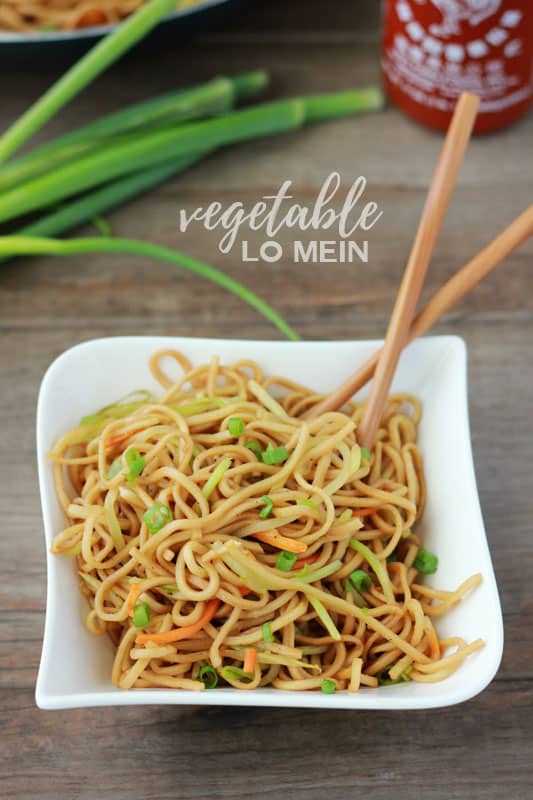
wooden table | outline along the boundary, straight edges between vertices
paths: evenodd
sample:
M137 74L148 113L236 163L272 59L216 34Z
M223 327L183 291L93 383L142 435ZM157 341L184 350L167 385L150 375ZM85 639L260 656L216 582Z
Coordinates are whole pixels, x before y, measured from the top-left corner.
M0 567L2 575L1 658L3 748L0 793L5 798L151 800L170 798L280 798L308 800L361 798L527 800L533 794L533 562L531 536L533 512L531 431L533 423L533 302L532 247L524 247L436 327L436 332L461 335L468 344L471 426L479 489L505 615L506 646L499 675L482 695L458 707L428 712L374 713L247 709L150 707L43 712L35 708L34 693L45 611L45 559L35 464L34 423L37 389L46 366L64 349L90 337L142 333L257 338L278 336L254 310L208 283L162 264L128 257L21 259L0 267L0 338L2 449ZM269 300L305 338L379 337L383 334L441 139L390 109L381 114L333 123L228 150L109 217L115 234L140 237L180 248L227 271ZM362 85L378 80L378 15L373 1L325 3L307 0L277 1L228 19L190 43L131 55L68 108L48 128L58 132L134 99L225 73L261 66L271 69L277 96ZM218 236L194 225L184 236L177 231L177 208L192 209L217 198L226 205L240 199L248 206L290 177L296 201L310 204L326 174L339 169L346 187L360 173L368 178L368 194L385 210L383 219L370 235L370 263L313 265L241 263L238 252L225 257L217 251ZM531 202L533 115L509 130L473 141L427 280L429 294ZM4 127L53 80L56 67L4 67L0 92L0 127ZM257 247L261 234L248 237Z

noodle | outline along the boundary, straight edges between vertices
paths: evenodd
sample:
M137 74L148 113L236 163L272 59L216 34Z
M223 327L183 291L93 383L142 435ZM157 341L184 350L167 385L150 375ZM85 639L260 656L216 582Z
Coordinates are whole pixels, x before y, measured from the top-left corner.
M94 636L109 635L116 648L111 680L121 688L155 687L200 689L220 683L246 690L266 686L291 690L348 690L409 681L439 681L453 673L468 655L484 645L479 639L469 644L457 637L439 641L432 622L479 584L482 576L475 574L454 591L437 590L419 582L420 540L412 530L423 511L426 495L422 458L416 442L421 407L416 398L406 394L389 397L372 456L358 446L355 434L363 404L349 403L342 412L330 412L307 422L306 413L322 397L281 377L266 379L258 365L248 360L224 367L217 358L195 369L181 354L163 350L149 359L152 372L164 389L160 400L139 392L97 412L61 438L51 452L56 490L69 524L54 540L52 552L76 558L82 591L90 603L86 626ZM173 357L185 375L175 384L160 367L162 358Z
M95 26L117 24L137 10L147 0L0 0L0 30L28 32L60 30L64 31ZM180 9L198 4L201 0L181 0Z

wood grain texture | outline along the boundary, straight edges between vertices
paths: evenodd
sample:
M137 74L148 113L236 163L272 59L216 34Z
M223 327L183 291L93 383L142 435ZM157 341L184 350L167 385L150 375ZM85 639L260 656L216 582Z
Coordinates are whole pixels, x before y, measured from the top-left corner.
M445 710L396 714L254 709L142 708L40 712L33 696L43 630L46 574L35 463L34 422L38 385L47 366L62 350L90 337L129 333L277 337L276 331L250 308L206 282L164 265L123 257L22 259L0 266L0 417L2 424L0 574L0 715L4 756L0 763L0 796L17 800L33 795L48 800L152 800L226 798L338 800L360 795L371 800L472 800L530 800L533 777L529 747L533 736L533 495L531 485L533 402L533 249L530 243L512 256L438 325L434 332L461 334L468 344L472 439L480 496L504 610L506 641L502 666L492 686L471 702ZM383 336L441 140L389 108L382 114L337 122L227 150L109 217L114 234L147 238L182 249L225 270L267 298L305 338L350 338ZM128 101L221 74L264 65L274 73L273 95L285 95L368 84L379 78L377 2L276 1L258 4L187 45L162 47L156 59L133 53L49 124L46 135L63 131ZM291 177L295 201L311 204L324 177L337 168L346 187L360 173L368 178L368 195L383 207L384 218L370 234L369 264L296 265L288 258L276 265L243 264L237 249L225 257L217 251L217 238L194 226L180 237L177 230L177 208L191 209L211 201L252 203ZM430 268L424 300L531 202L532 115L506 132L473 140ZM35 71L29 63L23 70L4 71L0 91L0 126L6 126L56 76L55 66ZM249 235L251 247L260 244L261 234Z

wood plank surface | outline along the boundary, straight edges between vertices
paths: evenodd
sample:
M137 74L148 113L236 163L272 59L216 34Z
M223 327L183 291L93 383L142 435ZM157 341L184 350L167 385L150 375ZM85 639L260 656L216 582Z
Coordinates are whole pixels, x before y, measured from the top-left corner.
M490 687L470 702L449 709L397 713L147 707L44 712L35 708L34 695L44 620L46 575L35 461L35 409L38 386L46 367L61 351L87 338L132 333L264 338L280 337L255 311L211 284L166 265L121 256L19 259L0 266L0 419L2 424L0 574L0 717L3 757L0 763L0 797L64 800L146 800L228 798L343 800L350 797L440 800L530 800L533 793L533 568L531 479L533 407L533 247L527 244L434 329L465 337L469 355L469 397L473 446L480 496L503 605L506 641L501 669ZM251 287L276 307L304 338L369 338L383 335L441 141L440 136L418 127L391 107L383 113L324 125L228 149L108 217L115 235L145 238L183 250L220 268ZM214 28L180 44L164 41L157 50L133 52L50 123L44 135L61 132L127 102L224 73L264 66L273 72L272 97L370 84L379 79L379 4L373 1L323 3L315 0L250 4L241 13L229 12ZM242 263L239 247L226 256L218 252L218 236L193 225L184 235L178 233L178 209L191 210L212 201L253 203L291 178L295 202L311 205L324 178L334 170L341 172L344 191L359 174L368 179L367 196L383 208L383 218L369 236L369 264L294 264L290 256L275 264ZM533 114L505 132L473 140L431 267L425 293L430 294L532 201ZM32 66L31 60L7 67L4 51L0 99L0 129L6 126L58 75L58 64ZM249 233L250 247L259 247L263 234ZM288 245L294 235L286 232L279 241Z

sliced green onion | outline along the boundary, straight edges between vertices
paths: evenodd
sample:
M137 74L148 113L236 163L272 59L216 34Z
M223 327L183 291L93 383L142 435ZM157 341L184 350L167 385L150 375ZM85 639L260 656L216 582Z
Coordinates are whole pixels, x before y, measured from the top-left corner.
M364 605L361 609L361 613L362 612L364 616L368 616L369 612L369 608L365 606Z
M274 636L272 630L272 626L270 621L268 621L262 624L262 637L264 642L269 643L274 642Z
M114 478L121 470L123 466L121 459L118 458L113 461L108 470L105 476L106 480L110 480Z
M355 589L359 592L364 592L368 591L371 587L372 583L370 576L363 570L358 569L350 573L349 579Z
M265 507L260 511L259 516L261 519L265 519L271 515L273 506L273 502L271 498L267 496L263 496L261 499Z
M125 452L125 460L130 472L126 476L129 483L133 486L135 483L136 479L142 472L145 466L145 459L135 448L131 447Z
M331 694L335 693L336 689L336 684L335 680L327 679L323 679L321 686L321 691L325 694Z
M252 673L247 673L241 668L234 666L225 666L219 670L219 673L222 678L226 680L238 680L249 679L253 677Z
M321 671L321 667L318 665L299 660L299 659L283 655L280 655L269 652L264 652L258 651L257 660L260 664L277 664L290 667L300 667L305 669L309 669L317 671Z
M206 689L213 689L217 686L218 682L218 675L216 671L212 665L205 663L204 662L200 668L199 675L200 680L204 683Z
M178 591L178 586L174 584L171 584L167 585L161 585L159 588L167 592L172 593Z
M133 623L135 627L140 628L144 627L149 624L150 620L150 609L148 603L141 603L135 605L133 615Z
M306 583L314 583L330 576L342 567L342 561L336 560L317 569L310 568L308 564L305 564L302 570L296 571L292 577L296 580Z
M334 623L329 613L320 600L308 594L307 599L317 613L319 618L331 637L338 641L341 639L341 635Z
M318 508L317 504L313 501L309 499L303 498L296 501L297 505L301 505L306 506L313 509L313 510L317 510Z
M281 551L277 557L275 564L276 568L281 571L286 572L290 571L296 562L297 558L296 554L285 551Z
M191 416L205 412L211 407L220 408L224 405L223 399L216 397L203 397L193 401L193 402L181 405L171 405L170 407L185 417Z
M212 493L223 477L225 473L231 466L231 459L227 458L221 460L203 487L202 492L205 497L209 498Z
M276 465L285 462L289 456L288 452L285 446L273 447L270 441L266 448L263 452L261 456L263 463L270 465Z
M154 534L161 530L172 518L172 512L167 506L159 502L155 502L144 514L143 518L151 534Z
M365 448L361 447L360 449L361 455L366 461L370 461L371 459L371 453Z
M243 433L244 429L244 423L241 418L235 417L237 418L230 418L228 424L228 429L231 435L237 437Z
M423 574L432 574L436 572L438 567L438 557L425 549L420 549L417 554L414 560L413 565L417 570Z
M388 603L394 603L394 594L391 582L386 569L374 553L365 545L356 539L350 540L350 547L360 553L368 563L374 572L382 588Z
M386 562L389 563L394 563L398 561L398 557L396 553L397 552L392 552L388 557L387 555Z
M257 442L253 440L246 443L245 447L253 452L256 456L258 460L261 460L261 456L262 452L261 448L258 442Z

